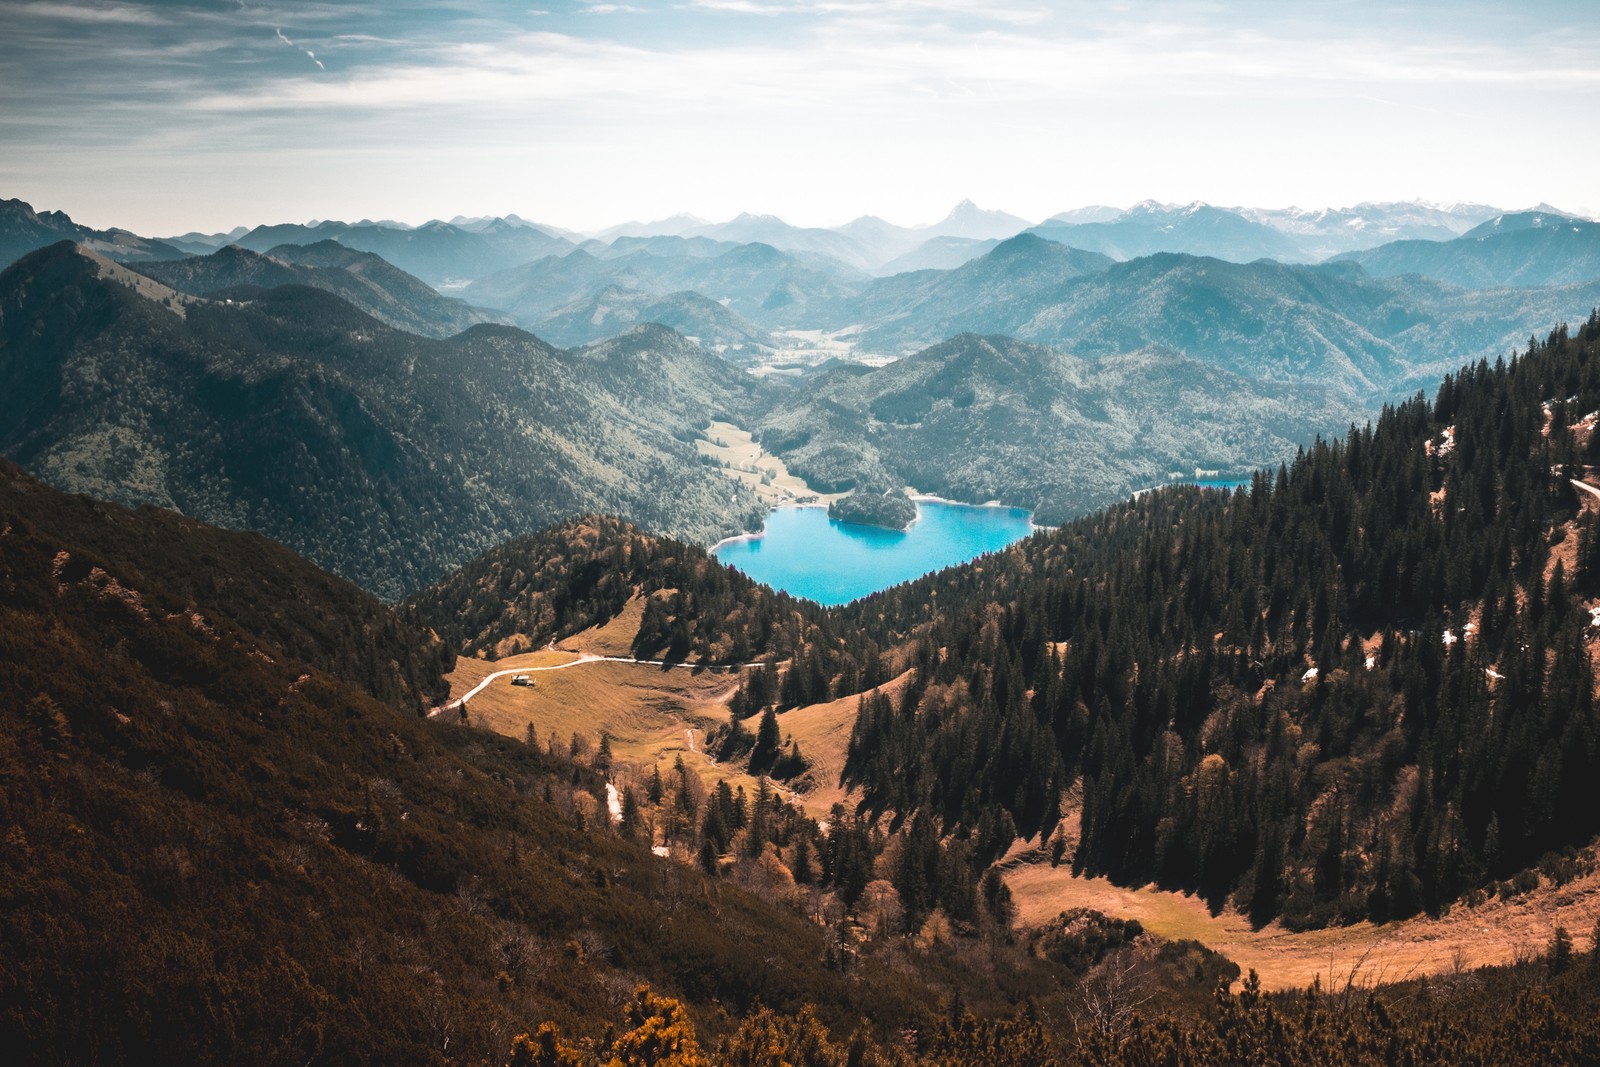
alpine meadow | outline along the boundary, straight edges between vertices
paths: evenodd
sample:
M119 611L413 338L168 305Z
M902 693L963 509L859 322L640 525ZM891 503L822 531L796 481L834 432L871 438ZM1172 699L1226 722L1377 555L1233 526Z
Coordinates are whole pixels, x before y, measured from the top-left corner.
M1333 4L918 0L320 4L294 0L68 0L0 6L0 1044L13 1064L425 1064L482 1067L1146 1067L1600 1065L1600 141L1600 55L1584 0Z

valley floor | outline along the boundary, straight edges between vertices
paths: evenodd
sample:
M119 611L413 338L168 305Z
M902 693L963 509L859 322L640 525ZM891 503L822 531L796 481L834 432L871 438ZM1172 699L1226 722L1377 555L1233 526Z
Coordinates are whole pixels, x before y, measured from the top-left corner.
M728 422L712 422L695 444L699 454L715 460L724 474L749 486L771 507L797 503L813 503L826 504L843 497L844 493L824 494L808 485L805 480L789 472L783 460L764 451L748 431Z

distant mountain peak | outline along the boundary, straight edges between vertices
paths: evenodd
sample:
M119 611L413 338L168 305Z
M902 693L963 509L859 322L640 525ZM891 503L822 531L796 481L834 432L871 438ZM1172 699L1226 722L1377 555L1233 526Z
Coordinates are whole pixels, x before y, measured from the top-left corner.
M1193 215L1201 211L1211 209L1211 205L1203 201L1197 200L1185 204L1165 203L1152 199L1146 199L1135 204L1124 213L1124 217L1131 217L1139 215L1170 217Z
M921 229L923 233L935 236L949 236L980 239L992 239L1009 237L1030 227L1029 221L1000 210L979 208L971 199L963 199L939 222Z
M1090 205L1057 213L1045 222L1072 225L1097 223L1111 221L1124 214L1124 209L1107 205Z
M1502 233L1541 229L1572 224L1587 224L1588 220L1543 206L1523 211L1508 212L1495 216L1463 234L1465 238L1480 239Z
M947 223L980 220L1005 219L1015 219L1025 225L1025 221L1000 210L980 208L971 198L958 202L945 217L942 223Z

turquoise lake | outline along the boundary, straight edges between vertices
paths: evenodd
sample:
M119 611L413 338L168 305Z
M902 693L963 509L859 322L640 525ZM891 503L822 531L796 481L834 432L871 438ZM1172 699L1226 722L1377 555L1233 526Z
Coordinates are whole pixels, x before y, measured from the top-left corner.
M762 535L725 542L712 551L719 560L774 588L827 605L843 604L891 586L1010 545L1031 533L1030 513L1022 509L918 501L918 520L905 532L830 520L824 507L795 507L776 509L769 514Z

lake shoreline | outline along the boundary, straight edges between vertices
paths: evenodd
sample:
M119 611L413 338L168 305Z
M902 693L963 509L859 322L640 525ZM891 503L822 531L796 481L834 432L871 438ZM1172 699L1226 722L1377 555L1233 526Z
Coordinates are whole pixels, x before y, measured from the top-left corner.
M996 500L976 504L935 495L909 491L907 496L914 504L931 503L957 508L982 509L1000 509L1027 512L1031 532L1041 532L1052 531L1058 527L1042 525L1033 522L1031 510L1017 505L1007 505ZM765 534L764 522L761 530L743 532L725 537L707 547L707 551L714 554L720 549L731 544L760 539ZM770 505L767 515L780 510L818 508L825 510L830 506L827 502L816 500L801 502L793 500ZM830 520L845 524L904 533L909 531L922 517L920 510L910 526L904 528L880 526L869 523L859 523L836 519Z
M785 504L770 510L761 530L723 539L710 549L717 560L773 588L829 606L841 605L890 587L1005 548L1037 531L1030 510L1002 505L970 504L915 494L917 516L909 528L903 530L833 519L821 503Z

